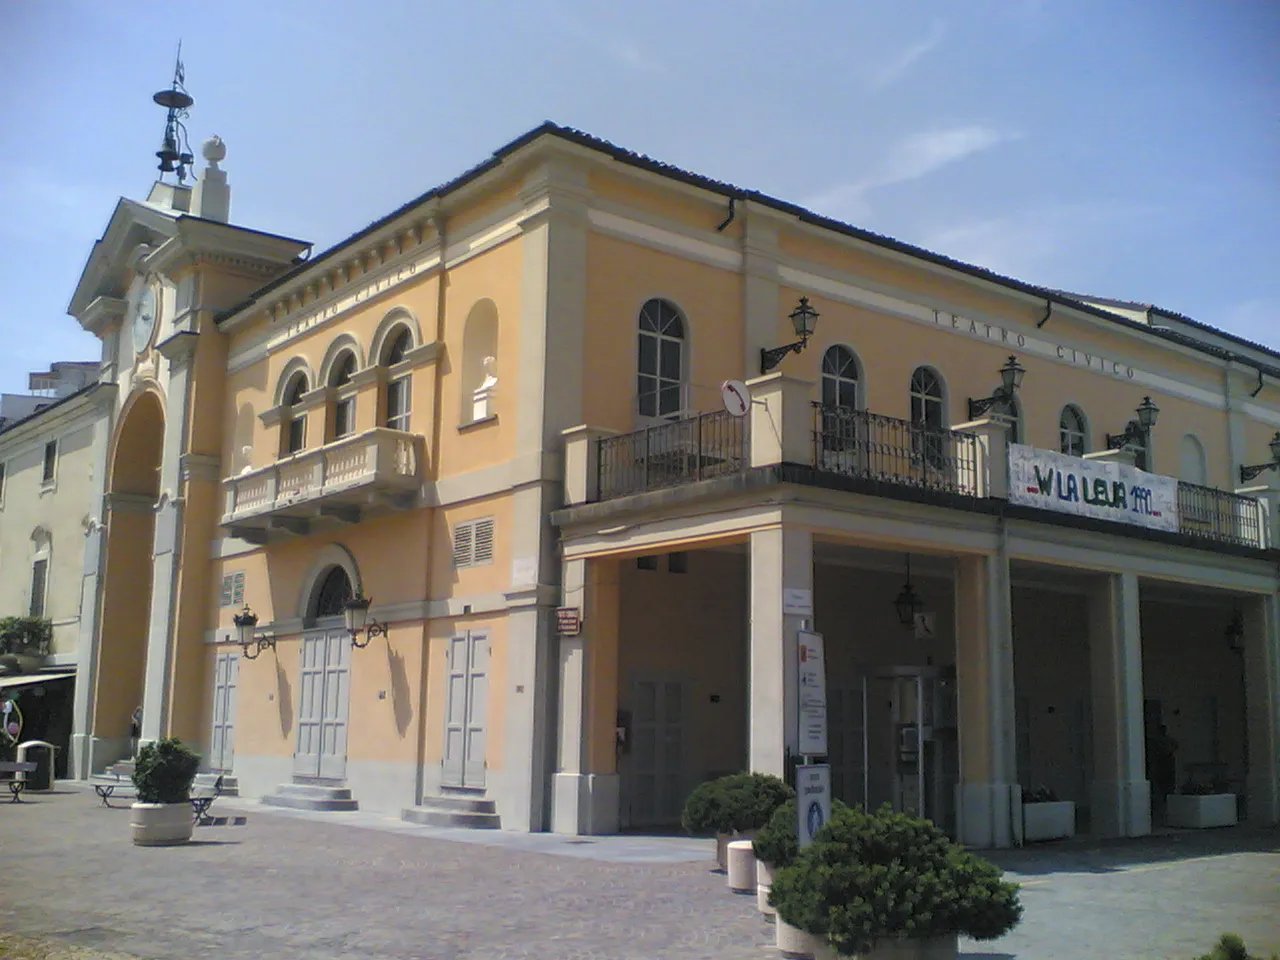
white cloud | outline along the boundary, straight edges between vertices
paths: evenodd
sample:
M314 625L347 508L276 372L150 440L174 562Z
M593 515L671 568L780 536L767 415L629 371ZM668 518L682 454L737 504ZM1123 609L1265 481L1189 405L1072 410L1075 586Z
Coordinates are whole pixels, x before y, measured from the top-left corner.
M903 78L915 64L939 45L943 39L946 31L944 23L936 20L931 26L929 34L924 38L908 46L875 70L871 79L873 87L878 88L886 86Z
M969 125L912 134L892 145L871 171L859 180L839 185L804 200L802 204L819 212L829 212L833 215L851 217L865 215L868 208L866 195L875 189L921 179L945 167L987 150L999 144L1018 139L1018 135L979 125Z

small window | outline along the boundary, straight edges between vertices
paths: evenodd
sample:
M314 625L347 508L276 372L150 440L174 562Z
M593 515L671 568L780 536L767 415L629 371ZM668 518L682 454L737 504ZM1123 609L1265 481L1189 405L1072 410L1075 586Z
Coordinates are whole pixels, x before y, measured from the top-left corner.
M668 555L668 572L674 574L686 574L688 571L688 556L687 552L679 551L681 552L674 552Z
M313 619L343 615L346 602L352 598L353 593L350 579L345 569L340 566L334 566L326 574L316 594Z
M1083 457L1088 451L1088 443L1087 428L1084 416L1080 409L1073 405L1067 405L1062 410L1060 417L1060 451L1064 454L1076 457Z
M636 561L636 565L638 570L655 571L658 569L658 556L639 556Z
M912 374L910 389L911 420L913 424L934 429L941 429L944 425L944 415L943 394L941 382L936 372L927 367L919 367Z
M45 614L45 606L48 563L47 557L35 560L32 567L31 586L31 592L29 608L29 616L36 618L43 618Z
M288 408L285 437L285 454L292 454L302 451L305 446L305 438L306 416L305 412L295 414L292 408L296 406L308 389L307 377L300 373L295 376L286 392L284 404Z
M388 346L383 362L384 366L392 366L403 361L412 347L412 336L409 330L402 328Z
M54 482L56 474L56 470L58 447L57 440L51 441L45 444L42 477L42 483L47 484Z
M458 568L488 564L493 561L495 521L492 517L457 524L454 529L453 552L454 566Z
M355 420L355 396L350 396L334 401L333 438L337 440L354 432ZM335 366L330 378L330 388L340 388L349 384L354 376L356 363L354 355L348 351Z

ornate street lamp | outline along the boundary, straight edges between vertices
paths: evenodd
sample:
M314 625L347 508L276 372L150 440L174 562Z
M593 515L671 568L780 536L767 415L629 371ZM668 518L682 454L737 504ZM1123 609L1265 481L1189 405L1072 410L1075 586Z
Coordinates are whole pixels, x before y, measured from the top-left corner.
M372 600L357 593L343 604L345 626L351 638L352 645L357 648L365 648L374 637L386 635L386 627L374 619L370 621L368 613Z
M977 420L997 405L1005 409L1010 407L1025 376L1025 370L1018 362L1016 356L1010 355L1005 364L1000 368L1001 384L989 397L968 400L969 420Z
M765 374L778 365L787 354L793 352L798 354L807 346L807 342L814 332L819 314L810 304L807 297L802 296L797 306L789 316L799 340L780 347L769 349L761 348L761 359L760 374Z
M916 613L923 609L923 602L915 591L911 581L910 562L910 555L908 554L906 560L906 581L902 589L893 602L894 607L900 624L904 626L912 626L914 622Z
M1254 479L1267 470L1280 470L1280 430L1275 435L1269 443L1269 447L1272 457L1269 462L1253 465L1241 465L1239 473L1241 483L1246 483Z
M246 604L242 612L233 616L233 622L237 630L237 641L241 647L243 656L249 660L256 659L263 650L269 648L275 651L276 643L274 635L257 634L256 629L259 619Z
M1157 421L1159 409L1147 395L1136 409L1137 418L1129 420L1123 432L1118 434L1106 434L1107 448L1118 450L1133 445L1146 447L1150 432Z

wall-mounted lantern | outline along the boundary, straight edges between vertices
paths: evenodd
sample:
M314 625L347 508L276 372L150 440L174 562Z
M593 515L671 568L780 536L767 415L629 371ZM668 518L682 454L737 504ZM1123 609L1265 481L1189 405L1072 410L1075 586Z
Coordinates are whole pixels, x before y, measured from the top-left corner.
M237 631L237 641L241 647L243 656L250 660L256 659L263 650L269 648L274 651L276 646L275 635L256 634L256 628L260 618L246 605L242 612L232 617Z
M813 334L819 314L810 304L807 297L802 296L797 306L789 316L799 340L780 347L769 349L761 349L760 374L765 374L778 365L787 354L792 352L799 354L807 345L807 341Z
M1131 446L1147 446L1151 430L1157 421L1159 409L1147 395L1136 409L1137 417L1127 423L1123 432L1118 434L1107 434L1106 442L1108 449L1119 450Z
M357 648L365 648L374 637L386 635L386 627L374 619L370 620L368 613L372 600L358 593L343 603L345 626L351 638L352 645Z
M1000 368L1001 384L989 397L968 400L968 412L970 420L977 420L990 411L993 407L1010 408L1025 375L1025 370L1018 362L1016 356L1010 355L1005 364Z
M893 603L900 624L908 627L914 624L916 613L923 609L923 602L914 589L911 578L910 563L910 554L906 558L906 582Z
M1241 465L1239 473L1241 483L1246 483L1254 479L1267 470L1280 470L1280 430L1275 435L1269 443L1269 447L1272 457L1269 462L1253 465Z

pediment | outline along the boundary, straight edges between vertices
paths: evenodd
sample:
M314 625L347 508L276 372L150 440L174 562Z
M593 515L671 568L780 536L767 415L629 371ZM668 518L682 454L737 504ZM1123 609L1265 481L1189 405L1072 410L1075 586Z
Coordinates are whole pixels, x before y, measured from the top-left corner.
M72 297L67 312L79 320L88 306L99 297L124 299L132 272L130 258L134 250L141 244L157 247L177 233L176 215L139 202L121 197L101 238L95 242Z

